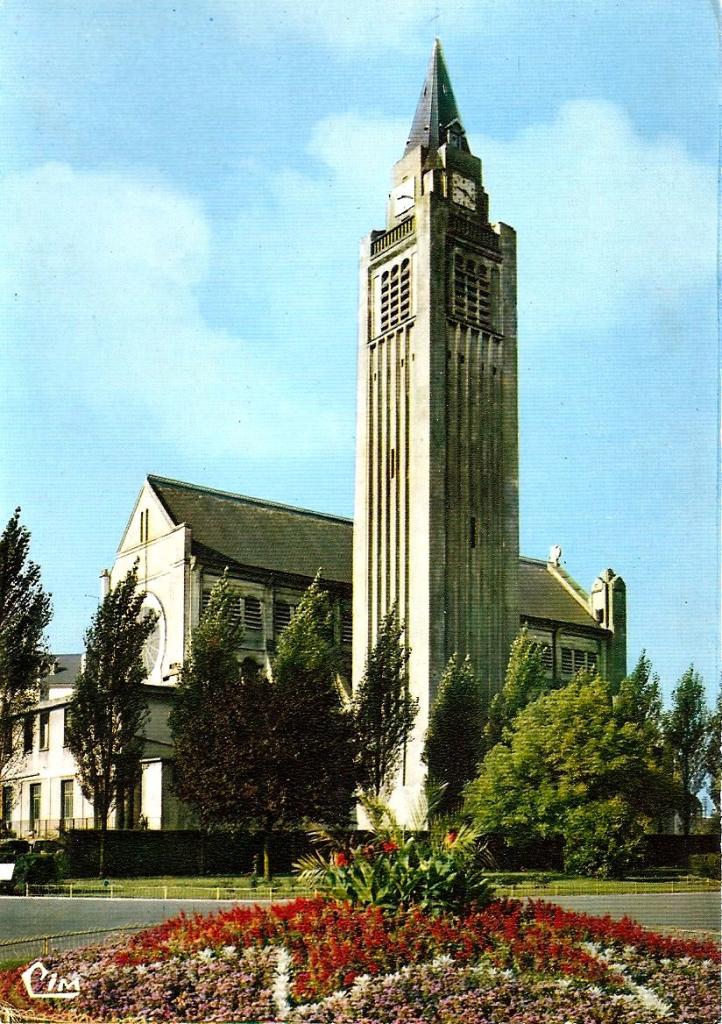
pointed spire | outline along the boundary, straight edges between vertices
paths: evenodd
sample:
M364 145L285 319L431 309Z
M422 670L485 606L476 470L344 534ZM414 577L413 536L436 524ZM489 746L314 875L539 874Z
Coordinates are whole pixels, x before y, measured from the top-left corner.
M420 145L431 151L435 151L446 142L451 140L448 136L452 135L457 146L467 152L469 148L454 95L439 38L435 40L423 88L418 102L405 152L409 151ZM450 133L447 130L453 123L455 130Z

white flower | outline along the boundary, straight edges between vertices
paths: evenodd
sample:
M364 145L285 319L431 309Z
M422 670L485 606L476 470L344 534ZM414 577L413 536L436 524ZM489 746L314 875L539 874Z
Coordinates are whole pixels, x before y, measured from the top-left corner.
M273 1000L279 1020L285 1020L290 1012L290 1006L289 997L291 958L289 951L283 946L279 946L277 951L276 966L273 989Z
M221 951L225 956L232 957L236 952L236 945L224 945Z
M138 975L144 975L148 973L148 966L141 964L137 964L135 970Z
M453 959L450 955L446 954L441 954L432 961L432 967L436 967L435 968L448 966L453 964Z
M199 959L207 962L213 959L213 951L209 948L205 948L198 953L198 957Z
M365 973L364 975L360 975L355 978L352 988L358 991L362 991L367 988L371 982L371 977Z

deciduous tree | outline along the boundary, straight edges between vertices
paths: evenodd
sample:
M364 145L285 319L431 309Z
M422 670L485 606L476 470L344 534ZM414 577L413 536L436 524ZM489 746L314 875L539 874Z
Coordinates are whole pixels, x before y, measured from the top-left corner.
M42 585L40 569L29 557L30 545L30 532L20 523L20 509L16 509L0 537L0 779L8 769L15 747L13 741L13 724L17 717L32 706L38 695L38 683L48 664L48 652L45 631L51 619L50 595L46 594Z
M677 783L677 803L682 822L683 834L688 835L691 829L691 822L697 806L696 796L702 787L706 772L706 761L710 714L706 704L704 685L701 677L691 665L679 680L673 693L671 710L664 716L664 734L673 758Z
M76 680L65 733L66 743L77 764L78 779L84 796L93 803L96 827L101 831L99 870L104 871L105 838L109 816L119 794L134 784L143 747L142 730L147 717L147 697L143 686L146 676L142 655L144 645L155 626L156 614L143 608L144 594L138 587L137 567L133 567L103 599L85 635L85 657L83 667Z
M359 766L363 791L376 798L390 786L414 724L419 703L410 695L405 671L410 651L401 641L404 629L398 618L396 610L392 609L381 621L376 642L368 655L364 674L354 695L353 706Z
M469 657L460 663L455 654L450 660L442 677L432 709L426 736L423 758L428 768L427 790L437 814L448 814L458 808L465 785L475 777L484 751L484 731L485 715L478 682L475 678Z
M466 806L486 833L500 835L513 845L524 846L538 838L561 837L567 839L567 855L579 844L581 832L595 817L579 809L595 807L608 823L617 821L633 840L658 809L671 784L657 750L643 729L637 729L636 742L630 742L631 726L615 717L610 686L602 680L581 673L564 687L541 696L517 714L509 729L508 743L496 745L485 758L478 776L467 788ZM585 861L591 866L590 850L597 846L596 867L611 874L629 867L629 846L620 834L601 833L595 827L585 842Z
M237 657L241 634L232 628L223 582L214 590L209 607L193 636L190 655L184 668L171 724L176 745L176 783L179 794L195 806L205 826L243 827L260 830L264 837L264 874L270 878L270 847L273 830L300 825L306 819L332 824L349 820L355 779L353 722L342 706L337 679L339 658L329 597L317 579L303 596L292 619L280 637L270 679L258 672L239 673Z

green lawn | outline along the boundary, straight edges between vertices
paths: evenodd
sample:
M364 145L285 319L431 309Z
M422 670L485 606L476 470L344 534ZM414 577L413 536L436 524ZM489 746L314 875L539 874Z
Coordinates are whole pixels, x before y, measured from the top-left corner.
M296 895L311 895L311 890L300 885L295 876L283 875L275 876L270 884L247 876L183 877L160 876L139 878L97 879L69 879L57 886L43 886L42 890L49 894L56 893L69 896L104 895L111 897L135 897L215 899L254 898L262 899ZM719 882L687 875L672 868L666 871L646 872L621 881L567 876L560 873L488 873L498 896L540 896L629 893L700 892L719 890ZM30 892L37 892L41 887L32 887Z

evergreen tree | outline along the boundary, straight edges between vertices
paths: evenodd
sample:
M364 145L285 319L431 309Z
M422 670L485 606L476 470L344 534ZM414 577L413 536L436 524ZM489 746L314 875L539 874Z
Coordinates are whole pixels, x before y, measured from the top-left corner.
M513 642L502 691L494 696L490 704L486 729L486 741L487 749L502 741L505 732L510 726L517 713L555 685L547 676L543 665L540 644L529 636L525 626Z
M245 714L258 712L254 704L250 709L245 704L246 691L241 692L238 658L244 631L234 620L233 608L238 606L236 598L225 575L214 587L207 605L195 630L181 672L169 722L175 748L174 787L179 796L194 808L203 827L234 823L236 819L237 752Z
M444 815L458 809L464 786L475 777L484 749L484 710L479 688L468 657L460 664L455 654L450 660L442 677L432 709L427 731L423 759L428 767L427 790L436 813Z
M108 826L108 817L120 794L135 783L143 745L142 730L147 717L147 699L143 686L146 676L142 658L143 646L155 627L156 614L142 608L145 594L139 590L136 566L103 599L85 635L85 663L76 681L65 734L67 745L77 764L78 779L84 796L93 803L96 828L100 828L100 873L104 871L105 836Z
M710 715L705 700L704 683L699 675L691 665L679 680L672 696L672 708L664 717L664 734L673 758L678 786L678 804L684 835L690 834L692 820L697 806L696 795L702 786L706 772L706 749L710 725Z
M51 619L50 596L43 591L39 567L29 559L30 533L20 522L20 509L16 509L0 537L0 779L8 768L14 751L13 736L13 723L17 716L29 709L37 698L38 682L48 665L48 655L45 631Z
M615 712L619 720L633 722L641 726L648 725L660 728L662 720L662 701L658 675L653 672L651 662L643 649L632 673L621 682L615 701Z
M382 620L375 645L369 653L364 674L354 695L353 706L360 775L364 792L376 798L391 784L414 724L419 703L409 694L405 670L410 651L400 642L404 628L398 619L396 610L392 609Z

